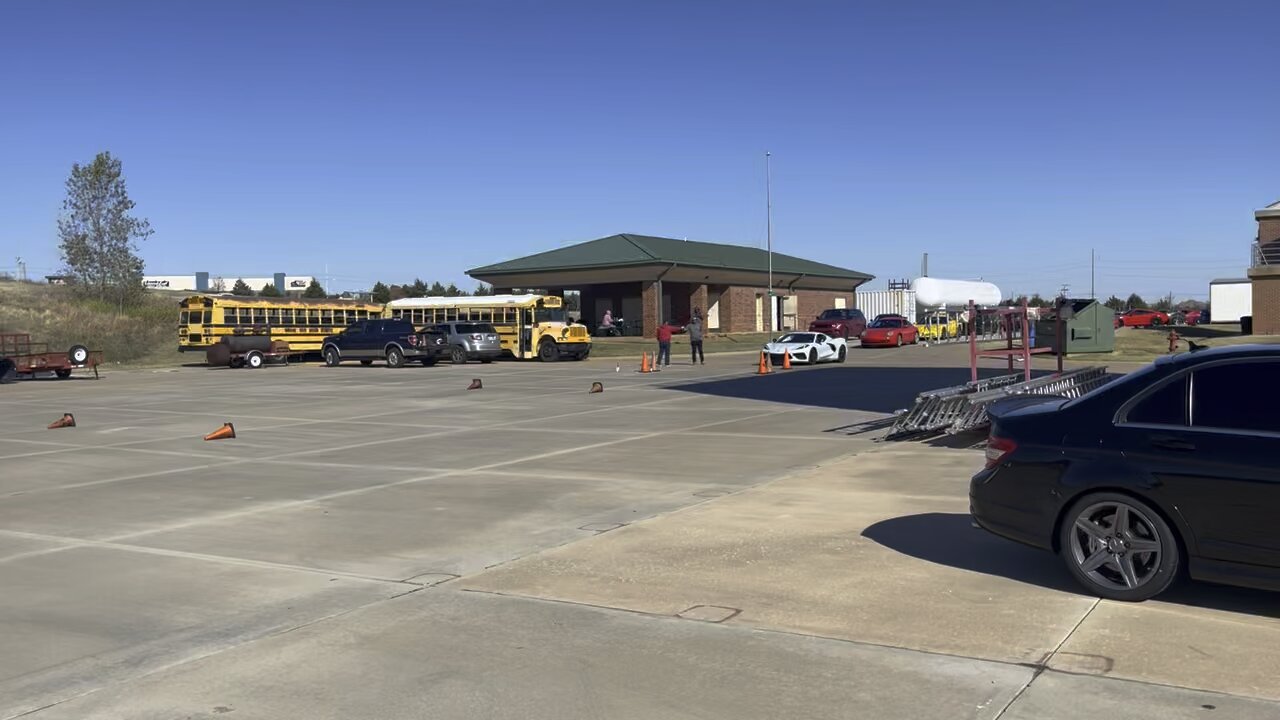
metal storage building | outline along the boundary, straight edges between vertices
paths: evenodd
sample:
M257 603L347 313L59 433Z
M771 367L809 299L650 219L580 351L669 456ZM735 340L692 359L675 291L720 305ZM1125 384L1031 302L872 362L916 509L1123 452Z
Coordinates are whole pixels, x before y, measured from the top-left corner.
M1241 317L1252 315L1253 296L1252 281L1248 278L1221 278L1210 281L1209 306L1211 323L1235 323L1240 322Z

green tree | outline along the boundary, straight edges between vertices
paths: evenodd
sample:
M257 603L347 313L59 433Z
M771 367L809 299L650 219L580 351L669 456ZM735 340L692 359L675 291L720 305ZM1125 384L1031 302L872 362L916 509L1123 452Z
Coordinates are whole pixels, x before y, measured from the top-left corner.
M431 285L427 292L427 296L437 297L446 295L446 288L440 282L436 281L431 284Z
M1162 297L1152 305L1152 309L1164 312L1170 312L1173 308L1173 304L1171 298L1167 297Z
M243 280L238 278L232 287L231 294L239 296L251 296L254 294L252 289Z
M493 287L481 282L480 281L472 294L476 296L488 296L493 295Z
M448 297L458 297L464 294L455 284L451 283L446 287L444 289L444 295Z
M144 263L137 253L136 241L144 240L153 233L148 220L134 217L131 213L135 205L128 195L120 160L103 151L88 165L73 164L66 186L67 193L57 225L60 242L59 248L66 271L82 290L100 299L116 302L122 310L124 305L138 299L144 293L141 281Z
M1125 301L1114 295L1112 295L1102 304L1110 309L1118 311L1125 309Z
M327 297L325 290L317 280L313 278L308 286L303 293L303 297L308 298L316 298L321 299Z
M1141 296L1136 293L1132 293L1126 300L1126 306L1128 309L1141 308L1147 308L1148 306L1146 301Z
M1043 298L1038 293L1034 293L1028 301L1028 306L1038 308L1046 307L1051 304Z
M281 297L281 293L274 283L266 283L257 294L262 297Z
M383 304L391 301L391 291L389 287L380 281L375 283L371 291L371 298L373 302Z
M406 297L418 298L425 297L428 293L428 286L419 278L415 278L414 282L409 286L406 287Z

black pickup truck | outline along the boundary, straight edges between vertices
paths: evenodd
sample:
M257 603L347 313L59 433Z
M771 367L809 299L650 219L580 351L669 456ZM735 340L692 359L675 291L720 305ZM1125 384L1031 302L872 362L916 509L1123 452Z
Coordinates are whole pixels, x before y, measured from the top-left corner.
M353 323L338 334L326 337L322 344L322 355L327 366L335 367L345 360L358 360L366 366L378 359L385 359L387 366L394 368L403 367L407 360L421 361L424 365L433 365L442 357L448 357L449 346L445 337L441 334L433 332L418 332L409 321L400 319L370 319Z

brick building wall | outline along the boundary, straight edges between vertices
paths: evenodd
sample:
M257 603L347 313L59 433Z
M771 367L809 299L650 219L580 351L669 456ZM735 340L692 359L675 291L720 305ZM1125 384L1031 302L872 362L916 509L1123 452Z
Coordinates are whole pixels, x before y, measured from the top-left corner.
M1248 274L1252 282L1252 294L1253 330L1256 335L1273 335L1280 334L1280 266L1271 265L1251 268ZM1255 215L1258 222L1258 244L1263 245L1271 243L1280 243L1280 217L1271 217L1269 212L1265 217L1261 211Z
M1265 266L1250 269L1249 274L1252 290L1253 333L1260 335L1273 335L1280 334L1280 266Z
M797 303L797 321L798 329L807 329L809 323L814 319L824 310L837 307L836 299L843 299L845 308L855 308L855 298L853 292L843 293L820 291L799 291Z

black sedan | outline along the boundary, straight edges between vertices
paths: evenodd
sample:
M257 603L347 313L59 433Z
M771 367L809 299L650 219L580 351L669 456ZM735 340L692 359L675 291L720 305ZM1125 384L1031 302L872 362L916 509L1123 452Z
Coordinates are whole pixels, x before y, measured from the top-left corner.
M1007 538L1060 554L1071 574L1094 595L1137 602L1160 594L1184 573L1195 579L1280 591L1280 346L1253 345L1207 349L1166 358L1077 399L1017 397L993 405L986 468L973 477L970 487L970 513L978 526Z

